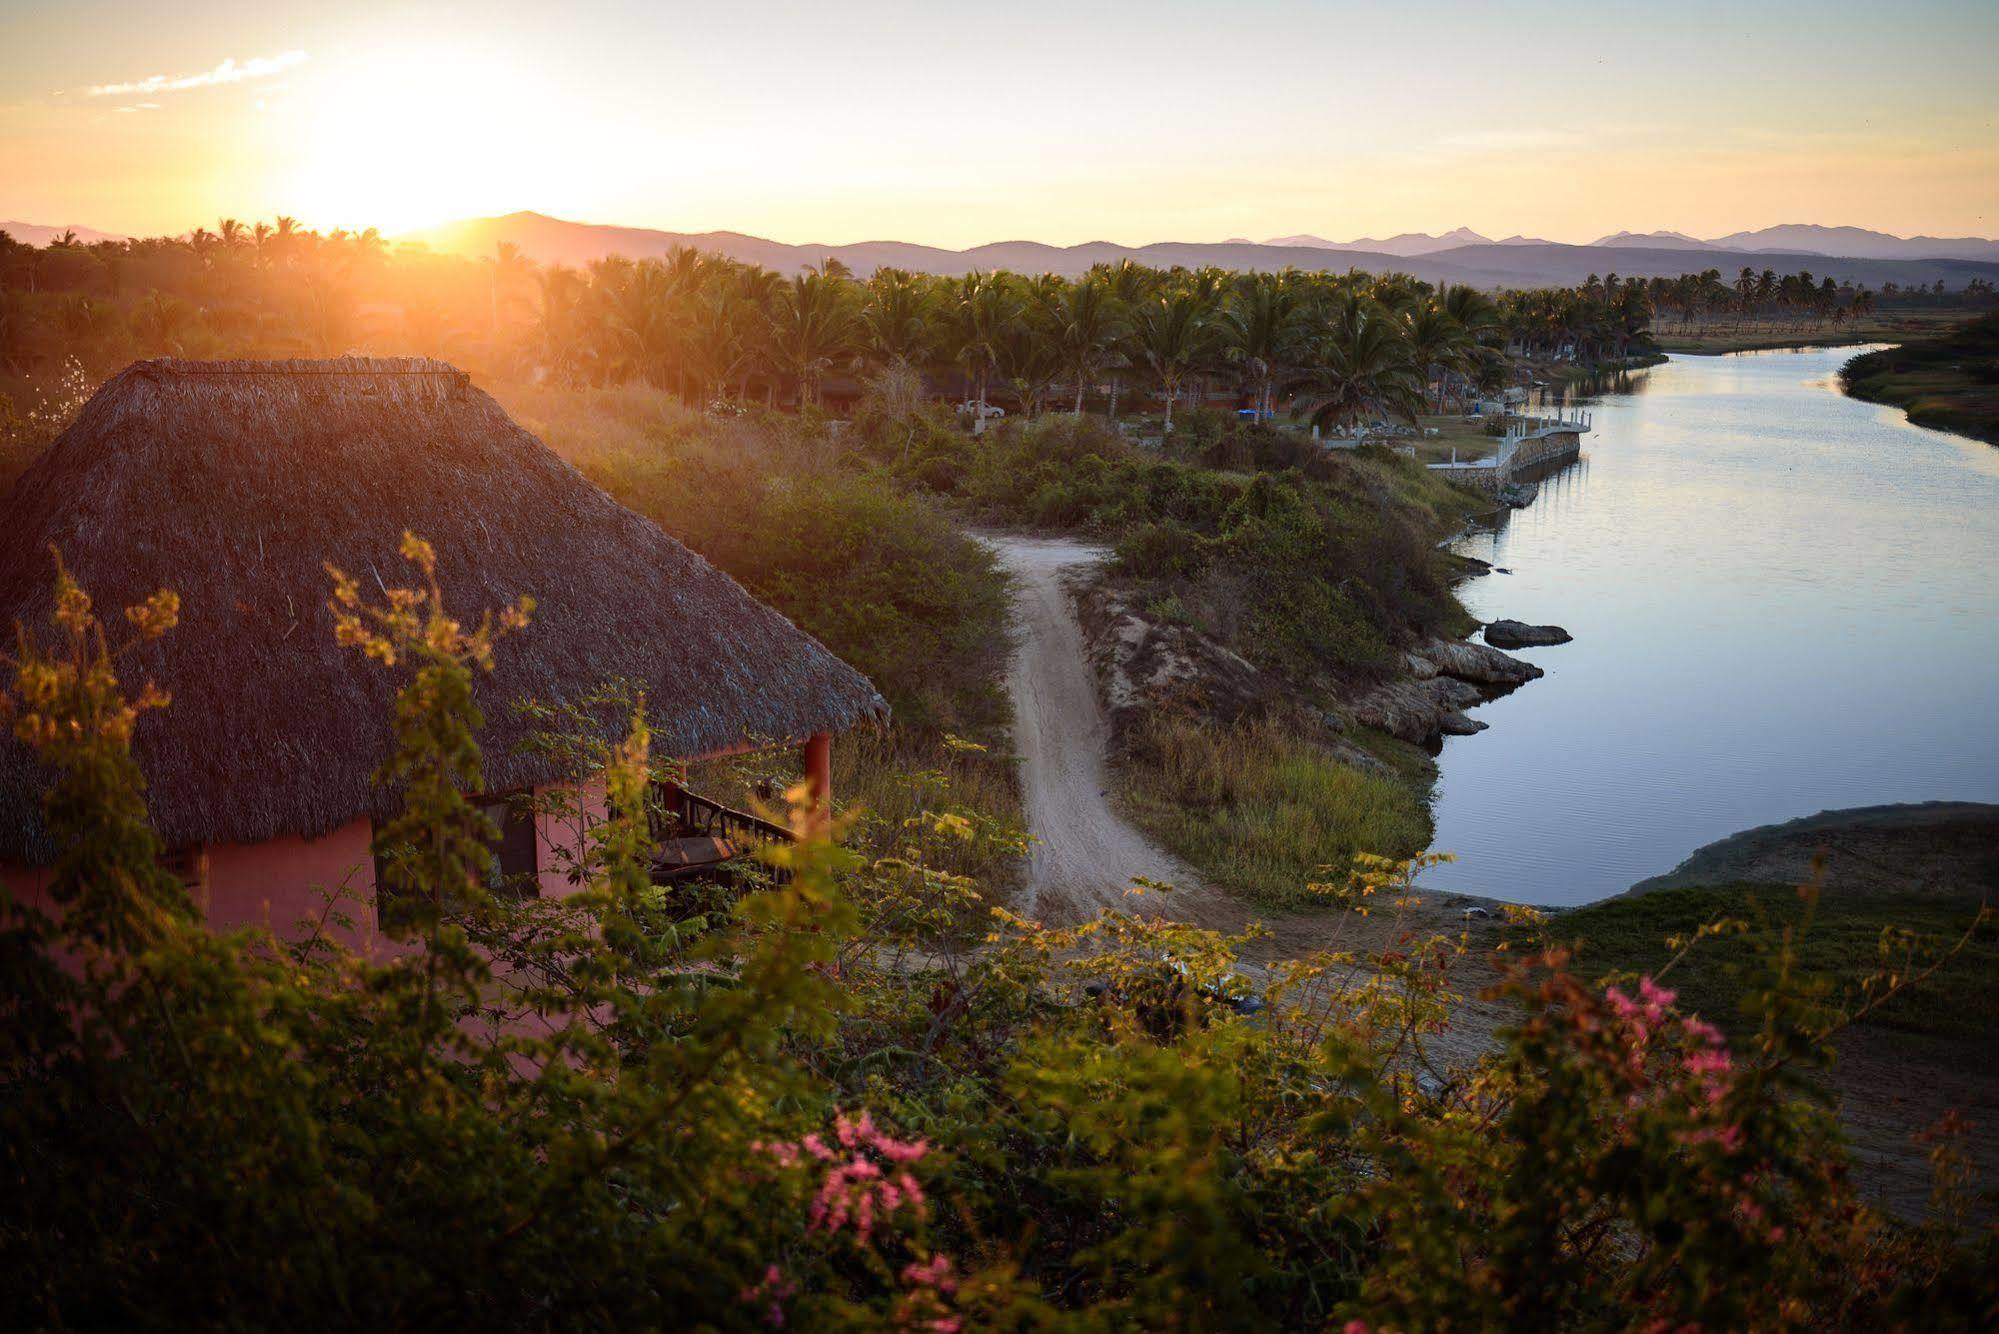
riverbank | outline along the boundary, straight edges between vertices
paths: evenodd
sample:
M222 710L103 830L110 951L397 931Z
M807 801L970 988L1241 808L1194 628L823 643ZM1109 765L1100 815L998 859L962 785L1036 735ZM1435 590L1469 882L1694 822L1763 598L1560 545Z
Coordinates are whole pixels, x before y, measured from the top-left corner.
M1991 764L1999 678L1967 668L1999 652L1994 586L1972 555L1998 541L1999 458L1826 391L1843 354L1807 351L1727 359L1684 357L1635 379L1637 392L1600 397L1585 462L1545 482L1536 505L1453 545L1512 573L1460 587L1472 615L1560 623L1576 635L1573 645L1522 652L1551 678L1472 712L1491 729L1473 740L1447 740L1440 761L1436 846L1460 856L1425 882L1534 904L1579 905L1617 893L1731 829L1863 799L1914 801L1948 793L1999 801L1999 771Z
M1960 325L1941 335L1854 357L1840 371L1841 388L1852 397L1902 408L1913 424L1999 444L1999 312Z
M1730 920L1789 934L1795 945L1793 986L1815 989L1824 1025L1857 1017L1834 1041L1841 1059L1822 1081L1838 1102L1862 1182L1889 1208L1907 1218L1922 1217L1931 1183L1926 1147L1913 1139L1954 1106L1972 1122L1968 1147L1987 1173L1999 1168L1999 1068L1989 1022L1999 1010L1999 930L1984 905L1999 900L1999 804L1933 802L1836 810L1737 833L1700 849L1670 872L1641 881L1624 895L1557 916L1550 926L1554 938L1577 945L1586 974L1660 973L1674 956L1671 939L1692 940L1704 925ZM1742 1000L1758 982L1759 957L1748 935L1725 932L1700 941L1664 978L1687 1008L1730 1030L1741 1030ZM1912 978L1941 964L1920 986L1877 1007L1870 1003L1890 977Z
M1269 671L1198 625L1167 614L1143 582L1100 565L1077 565L1069 589L1105 713L1120 808L1140 829L1213 882L1263 909L1296 910L1318 902L1308 885L1341 875L1357 853L1412 858L1431 844L1435 746L1445 734L1466 735L1484 727L1463 712L1540 676L1535 666L1470 640L1433 636L1414 642L1386 669L1363 675L1327 672L1306 680ZM1466 573L1479 567L1451 562Z
M1958 309L1878 313L1837 326L1790 320L1736 321L1669 332L1658 326L1651 331L1654 344L1665 354L1720 355L1736 352L1790 350L1860 346L1875 343L1897 343L1936 336L1966 319L1968 312Z

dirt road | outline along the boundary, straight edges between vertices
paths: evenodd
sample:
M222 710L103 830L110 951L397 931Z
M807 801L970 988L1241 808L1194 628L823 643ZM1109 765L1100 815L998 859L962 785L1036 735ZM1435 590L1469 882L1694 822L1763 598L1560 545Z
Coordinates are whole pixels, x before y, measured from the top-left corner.
M984 535L1016 582L1016 651L1009 674L1027 825L1036 842L1031 853L1019 910L1054 925L1091 918L1104 906L1200 921L1217 898L1189 868L1139 833L1112 808L1107 757L1110 729L1087 658L1083 634L1065 583L1109 554L1102 548L1068 540ZM1135 876L1172 884L1172 894L1128 894Z

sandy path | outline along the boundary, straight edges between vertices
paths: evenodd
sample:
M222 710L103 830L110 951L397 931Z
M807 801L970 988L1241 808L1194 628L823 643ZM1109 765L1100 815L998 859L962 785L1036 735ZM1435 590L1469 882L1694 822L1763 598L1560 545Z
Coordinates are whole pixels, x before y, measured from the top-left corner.
M1014 581L1016 649L1007 680L1015 711L1015 735L1028 831L1036 838L1017 909L1055 925L1084 920L1106 907L1145 912L1232 932L1259 920L1272 932L1245 962L1296 957L1329 946L1381 948L1408 932L1455 928L1462 921L1439 901L1460 897L1426 895L1424 908L1412 916L1359 919L1321 913L1284 913L1257 909L1206 883L1200 875L1130 824L1114 807L1108 757L1111 734L1068 585L1108 555L1107 549L1073 540L980 533ZM1136 896L1127 893L1136 876L1173 885L1173 893Z
M1027 826L1035 840L1019 905L1021 912L1056 925L1092 918L1104 906L1199 921L1216 897L1189 868L1141 834L1113 809L1107 756L1111 731L1087 657L1083 634L1065 583L1109 554L1101 547L1059 539L982 535L1015 581L1017 647L1007 680L1015 709L1015 733ZM1135 876L1175 885L1172 894L1128 895Z

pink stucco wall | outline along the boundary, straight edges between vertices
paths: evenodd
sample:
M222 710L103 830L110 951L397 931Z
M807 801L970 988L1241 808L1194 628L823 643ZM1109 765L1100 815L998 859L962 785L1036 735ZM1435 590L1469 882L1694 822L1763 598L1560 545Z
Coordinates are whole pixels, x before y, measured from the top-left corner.
M536 865L542 898L561 898L577 892L580 886L571 880L571 869L577 865L588 846L589 833L607 817L608 805L602 779L593 779L578 788L559 793L549 789L537 789L536 842Z
M266 927L282 938L297 939L325 919L327 933L367 957L380 959L418 948L381 935L377 921L371 821L363 816L315 840L286 836L254 844L206 844L197 856L197 900L214 929L225 930L248 925ZM562 815L536 815L536 867L542 897L563 897L577 891L567 872L586 846L587 832L605 817L606 804L601 782L586 785L566 806L574 808ZM0 877L22 901L49 908L45 869L0 866ZM334 895L334 911L350 919L350 926L334 925L327 916L329 894Z
M327 926L328 932L348 946L368 955L398 952L395 942L382 938L377 928L371 821L359 817L327 835L311 840L288 836L257 843L208 845L202 850L206 874L195 892L212 926L220 931L244 925L265 926L284 939L297 939L328 914L331 895L333 912L351 918L351 927Z

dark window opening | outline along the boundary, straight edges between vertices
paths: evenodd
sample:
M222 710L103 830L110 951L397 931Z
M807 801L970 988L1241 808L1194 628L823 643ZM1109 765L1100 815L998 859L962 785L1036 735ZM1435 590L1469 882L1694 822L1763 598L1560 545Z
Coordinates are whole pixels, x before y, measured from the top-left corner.
M493 855L487 874L487 887L494 897L504 902L525 901L539 896L534 800L532 791L524 791L474 798L474 802L495 826L499 835L490 845ZM414 854L411 848L383 848L378 845L373 855L379 924L392 933L405 932L411 924L403 906L409 895L391 884L387 871L398 856Z
M538 895L533 793L524 791L485 800L481 804L482 810L499 830L499 838L492 845L494 856L487 878L488 888L499 898L513 900L531 899Z

